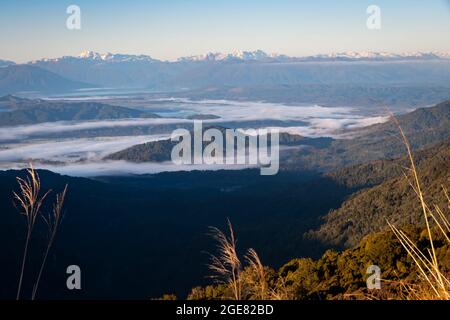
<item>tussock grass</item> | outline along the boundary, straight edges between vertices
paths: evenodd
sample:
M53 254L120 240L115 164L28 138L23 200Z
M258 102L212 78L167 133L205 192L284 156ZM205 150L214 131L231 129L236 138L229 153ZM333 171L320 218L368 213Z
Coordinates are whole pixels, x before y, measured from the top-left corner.
M32 300L35 299L38 288L43 272L46 262L49 253L54 241L57 231L62 219L63 215L63 207L67 191L68 186L66 185L63 191L56 196L56 202L54 203L52 213L47 215L47 218L43 215L42 217L47 225L49 234L49 240L47 245L42 263L40 268L36 282L33 288L32 296Z
M38 174L30 163L30 168L26 170L28 176L24 179L17 177L16 179L19 185L19 192L13 192L14 200L19 213L25 216L27 224L26 238L22 257L22 261L20 269L19 281L16 295L16 299L19 300L21 296L24 276L29 249L31 242L33 230L37 220L40 216L44 220L48 228L49 238L37 278L32 291L31 299L35 299L36 295L46 262L49 253L55 239L56 234L62 218L63 207L67 191L67 184L62 193L57 194L55 204L54 202L52 213L45 216L41 211L43 203L52 190L41 192L41 182Z
M395 117L392 117L399 128L402 140L407 150L410 166L403 174L416 194L423 213L430 248L425 252L421 251L409 237L406 233L399 229L388 221L389 226L414 262L419 271L421 278L419 283L414 285L405 285L406 291L405 299L424 300L450 300L450 279L441 271L434 243L432 223L450 245L450 240L448 236L450 232L450 224L444 211L436 205L431 206L425 201L425 197L421 185L420 176L415 163L411 147L407 138L402 128ZM443 185L442 187L448 202L448 209L450 209L450 201L447 190Z
M228 285L232 288L233 299L237 300L241 300L242 296L242 282L240 276L242 269L242 264L238 256L236 248L236 240L231 222L228 219L228 227L230 235L228 236L216 227L210 227L210 234L217 242L218 256L211 255L211 260L208 266L215 273L212 277Z
M226 294L222 298L226 299L241 300L284 300L290 297L286 286L276 274L270 274L270 268L265 267L255 249L249 248L243 257L244 264L240 259L237 252L237 242L231 222L228 219L227 223L229 235L214 227L210 227L210 235L216 240L218 255L210 255L210 262L208 267L215 274L211 277L216 279L218 283L227 287ZM199 290L193 290L192 296L202 297L201 288L196 288ZM271 279L278 284L276 286L270 285L269 280Z
M268 285L266 279L266 270L259 257L255 250L251 248L248 251L245 257L248 263L250 272L255 277L250 277L249 282L248 280L250 294L255 298L253 299L261 300L265 300L269 298L269 294Z
M50 192L50 190L41 195L41 183L38 174L31 165L27 171L28 177L24 179L17 177L17 181L20 188L20 193L13 192L14 197L20 209L20 213L26 217L27 225L27 231L23 254L16 299L19 300L21 293L22 286L25 267L32 233L36 220L40 213L43 202Z

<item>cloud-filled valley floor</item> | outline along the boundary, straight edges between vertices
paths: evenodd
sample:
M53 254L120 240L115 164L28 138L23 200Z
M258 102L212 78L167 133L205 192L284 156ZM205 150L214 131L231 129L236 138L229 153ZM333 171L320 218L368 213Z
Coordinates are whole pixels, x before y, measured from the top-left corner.
M330 107L315 105L289 105L261 102L250 102L219 100L211 100L195 101L177 98L138 100L128 97L128 107L153 112L161 118L134 118L107 120L79 121L59 121L9 127L0 127L0 169L23 168L31 161L36 167L76 176L89 176L113 174L142 174L166 171L193 170L237 169L242 166L176 166L170 163L147 163L137 164L120 161L102 161L105 156L138 144L169 138L174 126L190 126L194 122L193 117L201 115L214 116L203 120L203 126L222 125L227 126L231 124L236 128L250 128L275 127L282 132L310 137L335 137L341 135L344 129L352 129L386 121L387 117L382 112L360 108L346 107ZM92 100L108 100L110 104L120 105L123 101L123 97L115 102L114 97L92 96ZM135 128L162 128L151 130L152 134L134 134ZM66 101L86 101L87 97L68 97Z

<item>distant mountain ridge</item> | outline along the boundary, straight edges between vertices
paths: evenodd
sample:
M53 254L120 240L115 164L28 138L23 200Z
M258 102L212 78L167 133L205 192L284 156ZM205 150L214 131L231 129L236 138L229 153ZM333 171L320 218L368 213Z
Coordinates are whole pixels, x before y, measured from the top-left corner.
M64 56L57 58L47 58L31 61L31 64L42 62L57 62L63 60L75 59L82 60L90 60L98 62L132 62L136 61L157 62L203 62L248 61L270 62L331 61L358 61L371 60L378 61L401 60L421 60L444 59L450 59L450 52L441 52L437 51L427 52L409 52L397 53L369 51L354 51L338 52L305 56L291 56L283 54L273 53L267 53L262 50L258 49L253 51L236 51L228 53L220 52L209 52L205 54L181 57L173 61L168 61L155 59L148 55L124 54L116 54L108 52L102 53L88 50L82 52L76 56Z
M26 91L38 91L47 92L70 91L83 88L92 87L89 84L64 78L64 77L50 71L31 65L19 65L13 64L0 68L0 94L8 94Z
M271 62L297 62L320 61L371 61L413 60L450 59L450 52L413 52L397 53L381 52L363 51L359 52L353 51L314 55L297 57L274 53L269 54L261 50L257 50L253 51L238 51L231 53L212 52L205 54L179 58L177 61L248 61Z
M122 54L104 53L100 53L92 51L83 51L77 56L65 56L57 58L46 58L29 62L31 64L35 64L41 62L58 62L64 60L89 60L97 62L132 62L139 61L154 62L158 62L161 60L154 59L147 55L134 55Z
M107 160L121 160L138 163L147 162L162 162L171 160L171 153L173 149L179 142L167 139L165 140L153 141L136 145L130 147L111 154L104 158ZM279 144L282 146L287 146L310 145L314 146L318 148L324 147L331 142L331 138L309 138L298 135L285 133L280 133L279 138ZM204 130L211 128L219 129L222 132L224 141L226 142L225 127L213 126L215 127L205 127ZM245 139L245 135L238 133L238 135ZM226 155L226 149L224 145L223 155ZM204 143L203 146L204 147L209 143ZM268 140L270 144L270 136ZM191 131L191 136L194 134Z
M14 65L15 63L15 62L7 60L1 60L0 58L0 67L4 67L10 65Z
M127 88L137 88L175 93L187 93L204 97L214 94L217 99L278 100L278 101L291 100L301 103L313 103L324 100L328 105L338 98L334 105L359 105L363 97L389 100L388 102L425 105L450 98L450 53L442 52L389 53L381 52L348 52L316 55L301 57L293 57L281 54L269 54L261 50L227 53L212 53L180 58L175 61L162 61L147 55L117 54L86 51L77 56L66 56L55 58L47 58L28 62L25 66L41 68L72 82L86 84L90 87ZM28 91L61 91L67 81L54 81L55 87L51 86L49 81L34 81L33 86L28 80L28 76L21 74L23 86L0 84L0 94L12 93L23 90ZM65 86L70 89L80 87L72 84ZM43 82L49 85L37 85Z
M116 106L95 102L85 102L59 101L36 99L33 100L20 98L10 95L0 97L0 108L7 110L0 112L0 127L4 126L23 125L34 124L46 122L63 121L105 120L133 118L160 118L155 114L125 107Z
M180 58L176 61L161 61L146 55L131 55L93 52L88 50L77 56L68 56L52 59L43 59L30 62L29 65L39 67L75 81L95 84L95 86L145 88L168 91L181 91L199 89L207 93L209 88L221 88L229 86L244 88L291 86L314 84L339 85L347 84L370 85L439 85L449 86L450 64L450 53L427 53L395 54L364 52L358 53L352 52L304 57L292 57L276 54L268 54L260 50L229 53L210 53L203 55Z
M269 54L261 50L257 50L253 51L237 51L230 53L210 52L206 54L190 56L178 58L177 61L186 62L184 61L192 62L194 61L199 62L210 61L208 62L231 61L257 61L261 62L280 61L287 61L290 59L296 59L285 55L273 54Z

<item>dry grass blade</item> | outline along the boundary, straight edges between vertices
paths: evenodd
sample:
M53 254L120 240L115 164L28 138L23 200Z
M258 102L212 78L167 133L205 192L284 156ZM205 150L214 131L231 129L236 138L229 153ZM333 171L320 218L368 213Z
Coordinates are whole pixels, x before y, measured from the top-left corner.
M68 186L66 185L62 193L56 195L56 201L53 206L52 214L50 214L46 217L42 216L48 227L49 235L49 240L47 246L41 266L38 275L36 282L33 288L32 296L32 300L36 299L35 298L46 262L49 252L53 244L57 231L62 219L63 208Z
M214 227L210 227L210 235L217 241L218 255L211 255L211 260L208 266L215 274L213 277L224 283L228 284L231 288L233 293L233 299L237 300L241 300L242 289L242 285L240 277L242 266L237 254L236 245L236 241L231 223L228 219L228 226L230 234L228 238L221 230Z
M450 229L448 220L445 215L439 207L434 206L434 212L430 208L426 202L422 189L417 168L416 167L411 147L401 126L396 118L392 115L393 120L397 125L400 131L403 142L406 148L411 167L408 172L412 175L412 182L406 172L404 174L412 188L418 197L425 221L430 247L428 251L428 257L415 245L405 233L388 222L390 227L418 268L420 273L429 289L423 288L416 290L410 290L410 295L416 299L441 299L450 300L450 282L440 270L439 264L433 239L432 230L429 219L431 218L448 243L450 243L447 233ZM443 189L450 206L450 200L444 186Z
M250 269L252 273L256 278L249 283L251 290L252 296L256 299L261 300L265 300L269 298L268 285L266 279L266 274L265 269L258 255L254 249L249 249L245 257L248 263Z
M14 197L20 208L20 213L26 217L27 223L27 232L23 255L16 298L18 300L20 297L28 250L33 228L40 211L43 202L50 192L48 191L40 197L41 183L38 174L30 164L30 169L27 170L28 176L24 179L18 177L17 180L20 189L20 193L13 192Z

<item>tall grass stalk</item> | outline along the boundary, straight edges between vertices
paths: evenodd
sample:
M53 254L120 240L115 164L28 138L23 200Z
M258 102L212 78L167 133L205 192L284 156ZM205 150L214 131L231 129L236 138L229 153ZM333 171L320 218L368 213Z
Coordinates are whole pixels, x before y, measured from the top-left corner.
M424 218L430 246L426 253L422 252L408 236L404 232L388 222L391 229L414 262L429 289L422 288L416 289L412 287L408 289L411 297L415 299L439 299L450 300L450 280L441 272L435 248L430 220L433 220L438 229L443 235L447 242L450 244L447 234L450 230L450 225L448 220L443 212L436 204L433 211L426 202L422 189L418 171L415 162L410 144L404 132L397 119L393 116L395 122L399 128L403 142L407 150L410 166L410 175L404 174L418 198ZM447 191L443 186L443 191L447 198L450 207L450 201Z
M59 226L62 218L63 207L67 191L68 186L66 185L62 193L56 195L56 202L54 203L52 213L46 217L42 216L47 225L49 233L49 239L44 256L38 275L36 282L33 288L31 300L35 299L38 288L46 262L49 252L52 246Z
M258 255L254 249L249 249L245 257L248 263L251 272L255 277L255 279L249 281L250 289L253 298L260 300L265 300L269 298L269 294L268 285L266 279L266 272L264 266L261 261Z
M219 252L217 256L211 254L211 260L208 266L215 273L214 277L220 281L229 285L232 290L234 300L241 300L242 296L242 282L240 276L242 269L242 265L237 253L236 246L236 240L231 222L228 219L229 236L225 235L222 231L214 227L210 227L210 234L218 243L217 247Z
M24 273L27 257L29 245L34 225L39 214L44 200L50 192L50 190L40 196L41 183L38 174L30 164L30 169L27 169L28 176L24 179L18 177L17 179L20 189L20 193L13 192L13 196L20 208L20 213L26 217L27 225L27 231L23 254L18 285L16 299L19 300L21 293Z

